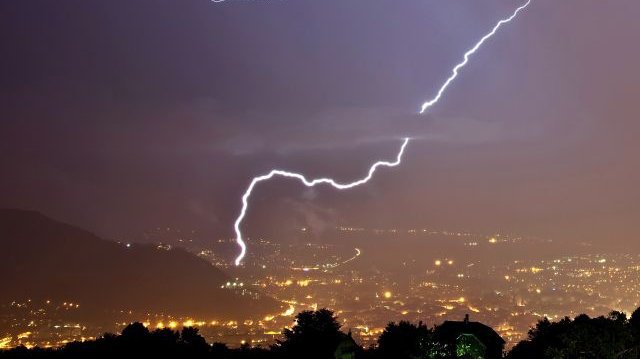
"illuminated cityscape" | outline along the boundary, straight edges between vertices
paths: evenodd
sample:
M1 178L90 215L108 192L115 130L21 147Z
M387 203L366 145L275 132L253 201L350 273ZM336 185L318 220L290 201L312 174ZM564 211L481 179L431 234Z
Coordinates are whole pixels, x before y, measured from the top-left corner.
M330 308L336 312L343 326L351 330L358 343L364 347L374 344L388 322L394 320L421 321L433 325L471 315L474 319L492 326L511 346L525 338L529 328L542 318L557 319L582 313L595 315L616 310L631 313L640 304L640 255L590 252L586 244L579 254L554 256L553 241L494 233L489 235L427 229L376 229L337 227L338 244L284 245L264 239L249 240L255 250L246 266L236 269L231 260L217 256L218 250L226 248L232 239L217 241L215 248L193 249L194 254L235 275L233 279L219 285L223 288L245 297L264 293L281 302L282 310L260 318L239 317L233 320L172 315L168 313L141 313L119 310L111 327L92 327L73 314L80 310L81 304L72 301L61 303L36 303L26 299L4 304L7 311L1 322L8 328L3 334L2 346L9 347L20 345L56 346L75 340L91 339L105 331L118 331L135 320L153 328L196 326L210 342L224 342L234 346L246 344L265 347L280 338L282 329L291 325L293 316L300 311ZM440 254L430 253L406 257L401 253L378 266L368 257L367 241L382 243L447 242ZM175 237L171 244L156 245L157 250L166 251L185 242L181 232L167 228L163 238ZM518 255L540 245L550 246L549 253L538 253L539 258ZM488 251L494 252L493 260L484 259ZM303 238L309 229L301 228L300 234Z

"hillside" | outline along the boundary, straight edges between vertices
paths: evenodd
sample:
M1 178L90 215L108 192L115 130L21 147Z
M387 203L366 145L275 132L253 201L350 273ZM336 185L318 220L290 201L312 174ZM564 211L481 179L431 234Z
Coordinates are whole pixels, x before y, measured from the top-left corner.
M207 319L234 319L255 318L280 310L277 302L263 295L253 299L219 287L229 279L224 273L203 260L183 250L161 250L152 245L133 245L129 248L124 245L103 239L91 233L76 227L55 221L37 212L17 210L0 210L0 268L2 288L0 292L0 305L28 298L33 300L70 301L80 304L85 314L98 321L108 321L113 313L121 311L132 311L136 313L161 313Z

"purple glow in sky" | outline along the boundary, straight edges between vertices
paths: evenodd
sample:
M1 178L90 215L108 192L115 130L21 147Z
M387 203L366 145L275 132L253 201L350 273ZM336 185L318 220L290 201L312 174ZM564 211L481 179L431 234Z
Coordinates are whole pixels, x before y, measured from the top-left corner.
M262 234L283 237L304 225L318 232L336 225L459 228L482 232L499 230L550 237L571 242L596 241L634 245L640 198L637 135L640 131L636 101L640 86L637 12L640 4L632 0L610 2L541 0L473 57L473 62L451 86L445 98L424 117L414 111L427 95L436 93L443 79L472 43L522 2L409 0L405 1L228 1L218 4L207 1L82 1L54 2L38 1L0 4L0 42L4 56L0 57L0 167L0 207L31 208L110 236L135 239L142 231L159 226L195 228L214 236L232 238L239 198L253 175L282 167L314 177L327 176L341 181L359 177L366 165L395 152L398 138L410 133L415 139L406 154L406 165L381 175L369 186L337 194L328 189L301 190L287 183L265 183L252 203L252 219L245 229L249 235Z

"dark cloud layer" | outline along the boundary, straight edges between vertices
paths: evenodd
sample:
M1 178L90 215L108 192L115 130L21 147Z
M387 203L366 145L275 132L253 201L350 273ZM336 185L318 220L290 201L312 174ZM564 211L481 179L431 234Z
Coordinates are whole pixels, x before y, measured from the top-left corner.
M393 157L403 136L414 136L403 167L381 173L371 185L345 193L319 188L310 192L291 182L266 183L257 190L247 227L251 233L272 233L303 225L321 229L334 224L373 226L428 226L486 231L501 230L552 237L567 241L615 241L621 244L634 244L639 214L638 120L637 98L640 93L638 1L537 0L519 19L486 44L429 115L417 116L420 103L432 96L464 51L519 2L507 1L426 0L287 1L81 1L3 2L0 6L0 167L0 206L32 208L111 236L137 236L142 230L161 225L199 228L214 237L232 235L231 224L239 208L239 197L251 177L275 166L348 180L360 176L374 159Z

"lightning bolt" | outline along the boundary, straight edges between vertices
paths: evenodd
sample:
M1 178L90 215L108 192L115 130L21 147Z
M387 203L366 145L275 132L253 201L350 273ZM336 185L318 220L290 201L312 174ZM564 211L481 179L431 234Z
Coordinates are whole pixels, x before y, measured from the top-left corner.
M470 56L474 54L486 41L496 34L502 25L510 22L517 17L519 13L527 7L528 7L532 0L528 0L526 3L516 9L511 16L498 22L491 31L481 38L474 47L467 51L464 55L463 61L458 64L453 68L451 76L442 84L435 97L427 102L423 103L420 113L421 115L429 108L437 103L440 99L445 91L451 83L458 76L459 70L466 66L469 61Z
M373 164L369 169L367 176L353 182L347 183L339 183L332 179L328 178L321 178L310 180L301 174L275 169L264 175L254 177L249 186L242 196L242 208L240 214L237 218L234 225L236 236L236 241L241 250L235 261L235 265L239 266L246 253L246 244L243 239L241 228L242 223L247 213L249 199L256 185L261 182L269 180L275 177L295 178L308 187L313 187L319 184L327 184L339 190L344 190L353 188L359 186L368 182L373 176L378 167L395 167L400 164L405 150L409 142L410 138L405 138L397 155L396 160L392 162L384 161L379 161ZM441 87L434 98L424 103L421 109L420 114L424 113L427 109L436 104L440 99L452 81L458 76L459 70L465 66L469 61L470 56L476 52L482 45L498 31L503 24L511 22L523 10L530 4L532 0L528 0L525 4L517 8L510 17L499 21L488 34L481 38L479 42L472 48L465 53L463 61L454 67L451 75Z
M400 164L406 147L410 138L405 138L397 155L396 160L392 162L386 161L379 161L373 164L369 169L367 176L353 182L347 183L341 183L329 178L320 178L309 180L303 175L296 173L280 170L273 170L265 175L259 176L254 178L242 197L242 207L241 212L235 223L236 240L241 249L241 252L235 261L236 266L240 264L246 253L246 245L243 239L240 227L248 209L248 202L253 190L258 183L265 181L277 176L296 179L303 183L306 187L313 187L319 184L328 184L339 190L344 190L353 188L359 186L368 182L373 176L378 167L394 167Z

